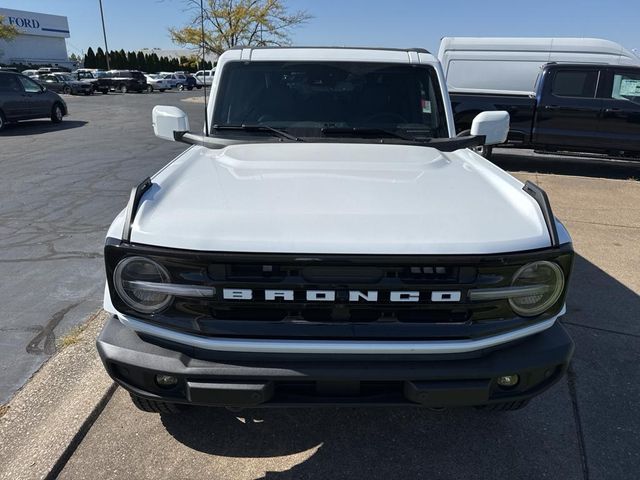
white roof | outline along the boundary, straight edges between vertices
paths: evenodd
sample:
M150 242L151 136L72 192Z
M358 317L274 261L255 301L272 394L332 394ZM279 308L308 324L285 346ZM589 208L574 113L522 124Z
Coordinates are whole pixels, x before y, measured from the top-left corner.
M609 40L596 38L560 37L460 37L444 37L441 42L440 53L446 50L489 51L493 50L506 51L532 51L555 52L590 53L617 55L639 58L634 53L615 42Z
M430 53L421 48L409 49L363 48L355 47L279 47L257 48L248 47L231 49L223 54L220 60L240 59L246 61L277 61L281 60L296 61L350 61L428 64L437 63L437 59Z

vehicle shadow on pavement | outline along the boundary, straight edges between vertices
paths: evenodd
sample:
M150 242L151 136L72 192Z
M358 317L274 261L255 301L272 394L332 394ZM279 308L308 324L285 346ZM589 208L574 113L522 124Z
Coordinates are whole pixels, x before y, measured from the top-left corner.
M85 121L75 120L64 120L60 123L55 124L49 120L34 120L10 124L6 125L5 129L0 133L0 137L23 136L37 135L38 134L51 132L68 130L83 127L89 123Z
M627 180L633 178L640 180L640 158L634 160L612 161L603 157L591 156L533 155L528 153L505 149L493 154L491 162L508 171L518 171L536 173L564 175Z
M267 479L332 478L563 478L583 478L589 468L603 474L602 478L626 478L640 467L640 458L634 448L640 438L640 420L630 399L640 398L638 382L616 380L634 375L640 356L640 296L577 254L566 323L576 342L576 352L569 376L521 411L504 413L490 413L467 409L453 409L440 414L421 408L254 409L235 413L222 409L195 408L180 416L161 415L162 425L175 440L196 451L216 456L235 458L240 462L249 458L264 459ZM274 457L293 456L292 468L281 472L268 468Z
M565 478L572 478L577 464L567 460L573 456L571 436L573 427L571 420L555 427L538 412L515 413L500 415L460 409L439 414L420 408L326 408L322 409L275 409L255 410L234 414L226 411L197 409L180 418L161 417L165 428L175 439L191 448L211 455L237 458L241 464L245 458L263 459L267 479L334 478L438 478L455 474L458 478L488 478L525 478L535 464L536 478L553 474L549 461L544 459L541 452L511 456L512 443L523 447L529 439L539 439L554 431L557 438L569 438L563 447L564 465L558 465ZM276 457L291 468L284 471L267 467ZM556 416L565 416L571 412L565 408L565 412Z

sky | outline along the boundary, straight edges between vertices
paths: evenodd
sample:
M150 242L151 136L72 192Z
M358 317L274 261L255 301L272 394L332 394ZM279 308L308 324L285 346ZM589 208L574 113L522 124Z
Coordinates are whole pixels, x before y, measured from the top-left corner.
M441 1L413 0L284 0L291 10L302 9L313 15L313 19L290 32L295 45L319 45L405 47L423 47L437 54L440 39L445 36L567 36L604 38L618 42L630 49L640 49L639 16L637 0L532 0L488 0L484 2L456 0ZM141 48L175 48L167 32L168 27L180 27L190 19L181 0L103 0L109 45L110 49L137 50ZM98 0L0 0L0 7L68 16L71 36L67 41L69 53L81 54L89 47L103 46Z

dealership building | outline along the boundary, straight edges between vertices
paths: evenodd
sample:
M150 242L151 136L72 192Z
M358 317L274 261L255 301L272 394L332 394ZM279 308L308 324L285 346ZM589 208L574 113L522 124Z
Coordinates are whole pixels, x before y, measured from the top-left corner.
M66 40L70 35L67 17L54 15L0 8L0 16L4 17L3 23L15 26L19 31L19 35L10 41L0 40L0 64L12 64L45 65L73 68L73 62L69 61L67 53Z

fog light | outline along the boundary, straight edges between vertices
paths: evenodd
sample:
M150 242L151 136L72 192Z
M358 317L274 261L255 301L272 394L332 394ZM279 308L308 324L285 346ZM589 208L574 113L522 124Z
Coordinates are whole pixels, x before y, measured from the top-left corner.
M158 386L162 388L169 388L173 387L178 384L178 379L175 377L171 375L165 375L160 374L156 375L155 380Z
M497 384L502 387L513 387L517 385L519 381L519 375L515 374L511 375L509 375L501 376L497 378Z

